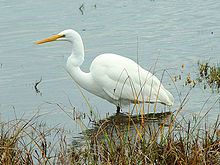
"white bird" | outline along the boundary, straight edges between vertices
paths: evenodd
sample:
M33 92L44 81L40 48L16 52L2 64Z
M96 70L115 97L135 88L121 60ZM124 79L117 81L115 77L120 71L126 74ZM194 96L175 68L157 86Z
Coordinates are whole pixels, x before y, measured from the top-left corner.
M97 56L93 61L90 67L90 72L88 73L83 72L80 68L84 60L84 47L83 42L80 35L74 30L69 29L61 32L57 35L36 42L33 44L41 44L46 42L57 41L69 41L72 45L72 52L67 61L66 66L67 71L75 82L80 86L90 92L116 105L118 113L122 105L127 105L131 103L144 102L151 102L149 103L158 102L169 106L173 106L174 101L173 95L168 92L157 78L152 74L144 69L131 59L115 54L108 53Z

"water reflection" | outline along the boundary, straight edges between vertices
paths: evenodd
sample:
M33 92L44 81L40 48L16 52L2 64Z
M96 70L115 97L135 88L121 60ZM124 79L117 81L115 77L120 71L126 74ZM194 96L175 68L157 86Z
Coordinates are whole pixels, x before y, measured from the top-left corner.
M163 119L165 119L169 118L172 114L172 112L166 112L162 113L152 113L140 115L131 115L128 113L117 113L103 120L100 120L99 123L94 123L94 127L96 127L90 130L96 130L99 126L104 124L107 128L113 126L113 125L118 126L128 126L126 125L130 122L134 125L139 125L143 124L143 122L148 125L148 124L152 123L159 124L165 120Z
M156 137L169 126L170 121L171 122L173 114L172 112L167 112L163 113L152 113L140 115L131 115L127 113L117 113L105 119L101 120L97 122L92 122L92 128L89 129L81 133L82 137L75 138L72 142L72 146L77 147L82 147L82 145L89 142L89 143L93 144L93 141L100 140L105 140L109 139L115 142L120 142L121 139L125 138L129 141L142 140L144 139L146 141L152 138Z

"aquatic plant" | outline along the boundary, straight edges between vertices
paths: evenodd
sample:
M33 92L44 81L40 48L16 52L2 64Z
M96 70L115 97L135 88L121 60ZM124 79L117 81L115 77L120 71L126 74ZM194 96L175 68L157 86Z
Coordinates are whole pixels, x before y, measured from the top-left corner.
M197 73L194 74L198 76L194 76L194 78L193 79L190 73L188 73L184 75L181 74L173 76L174 80L174 81L183 80L185 79L185 83L184 84L185 86L189 85L193 88L198 84L200 83L201 85L203 82L203 88L206 89L207 89L207 85L214 93L215 91L219 93L220 85L220 65L218 64L214 64L212 65L207 62L203 63L198 62L200 61L197 62L198 68ZM183 73L183 70L184 66L182 63L181 68L181 73Z
M218 93L219 92L220 86L220 65L218 64L211 66L208 62L204 63L203 64L198 61L198 65L200 73L199 75L200 75L198 79L199 82L201 82L205 81L206 83L204 85L204 89L206 89L206 85L207 83L209 87L213 89L217 89Z

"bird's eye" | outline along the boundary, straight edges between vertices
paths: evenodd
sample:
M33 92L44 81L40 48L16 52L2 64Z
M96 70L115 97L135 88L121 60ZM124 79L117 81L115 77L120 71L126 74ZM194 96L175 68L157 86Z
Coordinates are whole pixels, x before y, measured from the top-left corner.
M66 37L66 35L62 35L61 38Z

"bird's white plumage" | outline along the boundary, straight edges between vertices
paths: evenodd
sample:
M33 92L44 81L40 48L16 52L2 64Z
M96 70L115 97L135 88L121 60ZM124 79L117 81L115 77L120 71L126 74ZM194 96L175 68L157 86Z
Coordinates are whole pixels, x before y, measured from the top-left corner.
M140 101L151 102L156 102L156 97L158 94L158 102L163 103L167 105L172 105L173 101L172 95L167 91L156 77L149 72L145 70L136 63L130 59L114 54L102 54L94 59L92 63L90 68L90 72L94 80L105 92L111 99L109 101L115 104L125 104L131 102L135 99Z
M103 54L96 57L93 61L90 67L90 72L88 73L81 71L80 66L84 60L84 48L82 40L79 34L75 31L70 29L71 30L65 30L55 36L63 36L61 37L57 37L57 41L69 41L73 47L71 56L68 58L66 67L68 72L75 82L88 91L96 95L109 101L117 106L122 106L120 105L127 104L137 101L137 99L142 102L159 102L170 106L173 105L174 100L173 96L169 93L155 76L149 72L145 70L131 59L114 54ZM49 42L47 39L42 42L39 43Z

